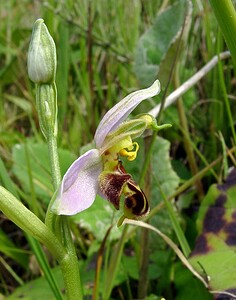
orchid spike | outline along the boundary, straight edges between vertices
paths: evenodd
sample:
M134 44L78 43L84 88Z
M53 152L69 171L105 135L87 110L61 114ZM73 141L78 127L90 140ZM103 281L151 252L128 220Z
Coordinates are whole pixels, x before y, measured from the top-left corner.
M82 211L91 206L94 201L97 194L110 201L116 209L120 209L120 199L123 194L125 198L123 206L124 213L124 217L133 218L145 215L149 212L149 204L144 194L138 185L134 181L131 175L126 172L121 162L120 157L125 157L131 161L135 159L139 147L137 143L131 140L141 135L147 127L159 130L170 126L169 124L157 126L155 118L150 115L145 114L138 116L134 119L130 120L126 120L130 113L144 100L157 95L160 91L160 84L157 79L149 88L136 91L132 93L119 102L105 114L98 127L94 137L96 148L88 151L77 159L68 170L64 176L55 201L52 208L55 213L61 215L73 215Z

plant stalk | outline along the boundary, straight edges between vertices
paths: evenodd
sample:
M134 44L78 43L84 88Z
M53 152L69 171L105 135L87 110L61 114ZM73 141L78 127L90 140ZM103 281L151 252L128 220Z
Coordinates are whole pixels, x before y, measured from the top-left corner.
M121 258L123 251L124 245L126 240L126 236L128 228L129 227L125 225L123 229L122 235L118 243L115 247L111 256L109 267L107 271L108 276L107 276L104 287L104 291L102 299L104 300L108 300L111 299L110 294L111 296L112 289L114 285L114 281L117 274L119 263L120 265Z
M141 299L145 299L147 295L148 285L148 276L149 256L150 252L149 245L149 232L150 231L145 228L141 228L140 247L140 256L139 275L138 294L138 298ZM148 166L148 171L146 174L144 181L144 192L147 198L147 199L151 199L150 195L151 193L151 168L150 159L149 162ZM145 152L148 153L150 145L152 139L151 136L147 136L144 140Z
M197 174L198 173L198 169L193 150L191 143L191 139L189 131L187 119L184 106L183 103L181 96L177 102L177 106L181 127L182 125L183 131L183 138L184 146L187 156L190 169L193 175ZM199 199L202 199L204 195L203 187L201 182L200 179L197 179L195 184L196 184L197 191ZM173 81L176 89L179 85L179 81L177 69L176 69L174 73Z
M60 239L63 243L67 251L67 255L59 262L63 275L65 286L66 294L68 300L83 300L83 292L81 282L79 269L78 260L72 238L68 222L67 217L54 215L50 210L52 203L50 203L47 215L48 224L50 224L52 229L54 228L56 230L57 236L60 235ZM53 184L56 191L60 184L61 179L59 161L58 153L57 148L57 142L54 130L50 130L47 138L48 142L48 147Z
M55 193L49 204L47 212L45 221L46 225L57 237L64 247L66 253L63 258L59 260L59 262L63 275L64 280L67 299L70 300L83 299L83 295L80 277L78 261L75 249L71 235L70 229L67 218L63 216L59 216L55 214L51 211L51 207L53 202L56 195L56 192ZM47 129L45 132L48 145L48 149L51 172L54 190L57 191L60 185L61 179L60 167L57 146L57 122L54 122L54 126L51 125L51 119L46 127ZM46 99L51 102L58 103L56 98L57 93L56 92L49 96L54 97L54 99ZM39 99L39 102L43 99ZM57 108L54 110L57 111Z

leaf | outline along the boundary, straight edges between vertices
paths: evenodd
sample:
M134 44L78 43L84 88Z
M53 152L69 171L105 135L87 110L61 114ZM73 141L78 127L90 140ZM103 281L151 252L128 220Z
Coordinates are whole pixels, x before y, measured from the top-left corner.
M39 265L42 270L45 277L53 293L57 300L62 300L62 295L58 282L55 277L53 271L54 270L50 268L47 258L39 242L29 235L27 235L27 239L30 246L37 260Z
M170 149L170 142L167 140L158 136L157 137L153 149L152 157L150 162L151 164L151 170L152 174L151 179L151 193L148 200L150 201L151 210L158 204L163 201L163 192L167 198L169 196L174 192L178 186L180 181L179 177L173 169L169 153ZM160 211L156 215L152 217L150 221L153 226L160 229L164 233L168 235L172 234L172 225L167 211L164 209ZM144 147L142 139L138 139L138 143L140 147L140 152L138 155L136 160L126 166L126 161L124 161L124 166L128 173L132 175L137 183L142 170L141 170L143 163L144 155L141 151ZM160 249L165 243L159 237L153 236L152 245L152 251L154 251L154 248Z
M5 300L17 300L22 299L20 300L45 299L56 300L56 299L48 283L45 278L46 277L42 277L33 280L17 288L10 296L5 298ZM80 260L79 263L80 271L83 276L83 288L84 296L90 295L92 294L92 290L91 286L94 280L94 268L90 266L84 261ZM55 267L57 268L52 269L53 276L55 277L56 281L62 292L64 292L64 282L62 273L60 267ZM85 297L84 299L89 299Z
M157 137L156 140L153 151L152 162L151 160L152 166L153 177L152 190L152 194L151 194L154 204L159 203L163 198L162 193L164 193L166 197L170 196L175 190L178 187L180 180L178 176L174 170L173 170L169 153L170 149L170 142L161 137Z
M180 181L179 177L174 170L172 166L171 159L169 154L170 150L170 142L162 137L157 136L154 144L151 161L152 182L150 202L151 202L151 207L153 207L163 200L163 196L162 193L164 193L166 197L170 196L175 190L178 186ZM137 140L140 147L138 155L135 161L134 161L129 164L124 160L123 164L128 173L132 175L137 183L142 170L142 166L145 155L141 152L144 147L143 141L141 138Z
M157 295L152 294L148 296L144 299L149 300L163 300L164 298L156 296Z
M190 261L197 270L204 276L209 278L209 286L211 290L224 291L229 292L236 295L236 275L235 271L236 265L236 185L236 169L234 168L228 176L225 183L221 185L212 185L202 203L200 208L197 221L199 233L194 250L191 255Z
M113 221L114 209L112 205L106 200L105 200L99 196L97 196L95 201L91 207L84 211L74 216L73 218L76 222L80 224L81 227L85 228L91 232L95 237L98 241L102 242L107 231L109 227ZM121 234L121 230L115 225L112 229L110 233L110 240L115 240L119 239Z
M175 300L198 300L202 299L207 300L213 299L213 296L211 295L200 281L196 279L188 269L184 268L180 261L175 264L175 267L174 280L176 291L176 295Z
M9 297L6 297L6 300L13 300L20 299L24 300L39 299L49 299L53 300L56 299L52 292L48 283L45 278L46 277L43 277L36 279L29 282L16 289ZM56 279L59 286L63 289L64 283L63 284L63 279L60 268L54 268L53 273Z
M0 228L0 252L4 253L4 254L13 259L26 269L27 269L28 265L28 260L29 262L28 256L25 251L19 248L15 245L14 244L2 230Z
M5 96L4 94L4 97L15 105L22 109L25 113L30 114L28 115L32 114L32 104L27 101L26 99L19 97L11 95L6 94Z
M1 156L0 159L0 182L2 186L3 186L17 198L18 196L15 185L14 184L10 177L2 159L1 160Z
M174 170L173 170L169 154L170 148L170 142L160 137L157 137L156 142L154 146L152 159L151 163L152 165L151 169L153 174L152 180L151 195L151 208L152 208L159 204L163 199L163 193L167 199L167 197L174 193L179 184L180 180L178 176ZM168 212L165 208L156 214L151 220L151 224L155 227L160 229L164 233L171 236L173 229ZM160 240L160 244L164 243L158 237L158 243ZM156 237L152 244L157 246L156 242L155 244Z
M139 271L137 257L133 256L129 256L124 254L121 259L121 265L118 271L122 273L122 269L123 269L124 275L124 280L127 279L127 275L131 278L138 280L139 278Z
M18 144L13 147L13 172L21 184L25 191L29 193L31 192L30 179L31 176L37 196L42 199L47 204L53 193L53 189L50 168L50 163L48 153L48 147L46 143L35 143L31 141L27 141L27 148L25 144ZM59 149L59 160L61 169L61 173L64 174L73 161L76 159L76 156L66 150Z
M156 250L150 254L150 259L149 263L148 276L149 280L153 280L158 279L158 281L161 287L165 286L165 285L169 284L169 274L172 272L170 271L171 265L171 261L173 257L172 255L172 251L169 249L164 249L160 250ZM160 292L164 291L159 288Z
M170 142L158 136L157 137L154 144L152 156L150 163L151 163L151 170L152 174L151 179L151 192L148 198L152 210L158 204L163 201L163 192L166 198L167 197L174 193L179 184L180 180L177 174L173 169L169 152L170 150ZM160 229L164 233L170 237L173 231L173 227L167 209L162 209L155 215L150 219L150 223L155 227ZM140 153L138 153L137 159L131 163L126 165L126 161L124 161L124 166L128 173L132 174L133 178L137 182L142 170L143 162L145 155L141 152L144 147L142 139L138 139L138 143L140 147ZM162 249L166 246L165 242L159 237L151 233L150 236L150 248L152 252Z
M174 58L178 41L181 36L182 27L185 22L185 15L187 15L186 24L190 23L189 21L192 9L191 1L180 0L159 14L157 16L152 27L140 37L136 51L134 69L136 75L140 82L144 86L148 86L153 83L156 78L159 78L162 85L166 86L166 81L170 73L171 64L173 63ZM186 26L186 33L188 28Z

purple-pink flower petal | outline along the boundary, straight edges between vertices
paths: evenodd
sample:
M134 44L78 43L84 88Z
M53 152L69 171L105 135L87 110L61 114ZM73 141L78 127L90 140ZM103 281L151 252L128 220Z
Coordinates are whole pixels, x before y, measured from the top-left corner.
M102 160L97 149L93 149L88 151L77 159L70 167L64 176L55 201L51 209L56 213L60 215L73 215L86 209L92 205L95 199L98 189L98 177L102 170Z
M128 116L143 100L147 99L156 95L160 92L160 84L158 80L157 80L148 88L136 91L130 94L123 99L119 102L106 113L100 123L96 131L94 138L97 148L100 149L107 135L112 131L116 129L119 124L125 120Z

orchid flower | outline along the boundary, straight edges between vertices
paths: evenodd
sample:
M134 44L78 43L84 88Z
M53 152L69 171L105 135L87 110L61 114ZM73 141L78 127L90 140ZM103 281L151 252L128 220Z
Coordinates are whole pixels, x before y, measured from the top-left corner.
M73 215L86 209L92 205L97 194L110 201L116 209L120 208L120 200L122 195L124 196L123 209L124 214L123 218L136 218L146 215L149 211L149 204L143 192L140 188L134 181L131 175L126 172L121 162L120 157L126 157L130 162L136 158L139 146L133 139L138 137L148 128L159 130L170 126L169 124L158 126L154 117L147 114L142 114L131 120L126 120L130 113L144 100L157 95L160 91L160 84L157 79L149 88L136 91L127 96L119 102L106 113L100 123L95 133L94 140L96 148L88 151L82 155L73 163L65 174L52 207L53 211L57 214L64 215Z

